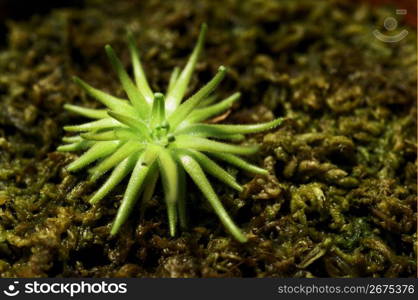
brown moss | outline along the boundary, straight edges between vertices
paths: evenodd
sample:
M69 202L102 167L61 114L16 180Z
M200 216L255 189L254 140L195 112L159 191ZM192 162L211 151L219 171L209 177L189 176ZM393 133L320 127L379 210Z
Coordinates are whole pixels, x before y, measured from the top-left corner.
M0 51L0 273L2 277L88 276L99 277L250 277L285 276L298 277L415 276L416 262L416 31L410 27L408 37L395 45L383 43L371 37L371 29L392 11L351 4L347 1L301 1L225 0L221 8L213 1L151 1L89 1L84 9L64 8L24 21L8 22L8 42ZM123 186L97 206L91 207L86 200L98 186L87 181L84 173L70 174L63 168L77 156L54 152L63 135L61 127L81 120L61 109L65 102L91 107L99 106L71 82L71 75L77 75L95 86L118 96L123 93L104 55L103 47L107 42L116 48L124 63L128 65L129 55L123 36L125 29L130 27L139 43L145 68L154 90L163 90L173 67L184 63L203 21L209 24L207 47L192 81L191 91L206 81L220 64L230 66L230 71L220 91L221 96L238 89L243 92L242 100L226 115L215 121L249 123L271 120L274 116L285 116L287 121L277 130L249 137L248 142L261 142L263 150L251 159L270 171L267 177L256 176L227 167L246 188L240 195L214 181L217 192L237 222L251 238L247 244L237 243L228 236L201 195L192 184L188 184L190 229L175 238L169 238L162 199L158 193L151 201L142 220L135 212L117 237L109 238L109 230L123 192Z

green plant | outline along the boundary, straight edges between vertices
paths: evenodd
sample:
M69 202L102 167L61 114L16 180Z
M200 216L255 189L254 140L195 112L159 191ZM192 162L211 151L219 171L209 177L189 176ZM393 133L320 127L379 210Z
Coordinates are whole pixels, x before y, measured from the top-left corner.
M225 140L238 141L244 139L244 134L259 132L273 128L281 123L281 118L263 124L245 125L209 124L204 121L225 111L239 98L240 94L236 93L216 104L210 95L225 76L226 68L221 66L215 76L194 95L182 102L198 57L202 49L207 26L203 25L196 45L185 67L181 72L176 67L171 76L166 95L152 92L141 65L138 50L131 35L129 35L129 47L132 59L135 84L131 79L111 47L107 45L105 49L110 60L128 97L129 101L112 96L94 88L78 78L74 80L90 95L105 105L108 109L92 109L66 104L65 108L70 111L95 120L84 124L64 127L65 131L80 132L80 135L62 138L67 144L59 147L57 151L67 151L88 150L81 156L67 167L69 171L77 171L96 161L100 162L89 170L93 182L113 168L111 175L90 200L93 205L102 199L130 173L132 173L111 231L112 235L116 234L131 212L140 193L144 204L152 197L159 176L161 176L168 216L170 235L175 236L178 220L181 228L186 228L185 201L185 173L189 175L209 202L228 231L240 242L244 242L248 239L233 222L223 207L206 176L205 171L238 191L242 191L242 187L236 182L234 178L209 157L225 161L242 169L258 174L266 174L267 171L243 160L236 155L252 155L258 150L257 146L244 146L225 143L215 140Z

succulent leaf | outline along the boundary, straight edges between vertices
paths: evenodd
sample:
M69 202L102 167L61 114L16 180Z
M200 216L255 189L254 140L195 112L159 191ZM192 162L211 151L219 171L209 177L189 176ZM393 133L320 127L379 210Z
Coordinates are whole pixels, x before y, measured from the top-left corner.
M146 206L153 195L160 177L165 197L170 235L174 237L178 224L182 230L187 228L186 204L186 173L192 179L212 207L226 229L237 241L246 242L248 237L233 223L205 174L206 172L239 192L243 189L235 178L211 158L223 161L254 174L266 175L267 171L242 159L238 156L255 154L258 149L258 145L241 145L226 143L218 140L241 141L246 135L271 129L281 124L281 118L265 123L248 125L214 124L204 123L210 118L215 117L231 108L232 104L240 98L240 93L235 93L218 103L214 104L217 98L213 93L226 74L226 68L221 66L214 78L186 100L183 101L198 58L202 50L207 27L203 24L198 41L184 69L174 68L171 76L166 95L152 92L140 61L140 56L132 34L128 34L128 43L133 67L134 83L111 47L107 45L105 50L130 101L121 99L94 88L75 76L74 81L91 96L105 105L107 109L92 109L69 104L65 105L66 110L94 120L83 124L63 127L67 132L78 132L78 135L64 137L63 142L68 143L57 148L58 152L88 150L66 168L70 171L78 171L97 161L94 167L88 168L93 182L112 169L108 178L91 198L90 203L95 204L102 200L131 173L129 181L110 233L115 236L128 218L138 199L142 199L140 216L143 217Z

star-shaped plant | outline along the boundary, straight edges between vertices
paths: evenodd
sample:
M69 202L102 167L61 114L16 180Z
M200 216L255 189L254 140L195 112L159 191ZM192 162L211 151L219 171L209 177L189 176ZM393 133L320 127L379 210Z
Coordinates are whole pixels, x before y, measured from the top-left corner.
M209 202L225 227L238 241L245 242L247 238L230 218L206 176L206 172L238 191L243 190L233 177L212 159L224 161L245 170L258 174L266 174L267 171L243 160L238 156L254 154L259 149L256 145L246 146L225 143L218 140L240 141L244 139L244 134L255 133L270 129L281 123L281 118L267 123L248 125L209 124L203 122L225 111L239 98L240 94L236 93L216 104L211 94L225 76L226 68L221 66L215 76L204 86L192 96L182 102L202 48L207 26L203 25L196 45L185 67L181 72L176 67L172 73L166 94L152 92L141 65L139 53L131 34L128 37L135 83L131 79L111 47L107 45L105 49L129 100L120 99L94 88L80 79L74 79L88 94L105 105L108 109L92 109L66 104L65 108L70 111L95 120L84 124L64 127L66 131L81 133L63 139L67 144L59 147L58 151L69 151L88 150L66 168L70 171L77 171L97 161L96 165L89 169L90 177L93 182L112 169L112 173L90 200L93 205L102 199L130 173L130 178L110 234L115 235L128 217L141 193L143 204L150 200L153 194L160 174L165 197L170 232L171 236L175 236L178 220L181 228L186 228L185 201L185 173L189 175Z

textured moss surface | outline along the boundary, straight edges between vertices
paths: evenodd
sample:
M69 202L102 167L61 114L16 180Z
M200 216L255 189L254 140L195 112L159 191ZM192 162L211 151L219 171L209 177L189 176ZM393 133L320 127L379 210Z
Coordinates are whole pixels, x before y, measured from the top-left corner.
M57 9L46 15L8 24L8 39L0 47L0 276L36 277L51 276L247 277L286 276L296 277L415 276L416 264L416 57L416 31L410 27L408 37L396 44L383 43L373 37L372 30L394 11L354 5L344 1L312 1L224 0L221 5L215 1L135 1L121 0L115 5L113 1L89 1L83 9ZM189 182L189 201L190 230L174 238L169 238L161 193L153 198L143 219L134 213L119 235L110 240L109 230L124 190L123 186L94 208L86 202L99 185L89 183L85 173L70 174L63 168L77 156L54 152L63 135L62 126L76 123L83 120L62 110L63 103L72 103L89 107L98 107L97 102L87 97L71 80L71 75L77 75L93 85L119 96L124 95L102 49L108 43L114 46L127 66L130 56L123 37L127 27L133 31L141 50L144 67L154 90L165 88L173 66L183 65L194 44L201 22L209 24L208 40L191 87L192 91L207 81L222 63L230 68L228 77L219 90L220 97L239 89L243 94L240 104L214 122L251 123L270 120L283 115L289 119L276 130L252 136L249 140L263 144L262 151L252 160L270 171L269 177L255 177L232 168L227 169L246 187L241 195L213 180L218 193L233 217L251 238L247 244L239 244L225 233L217 218L196 188Z

